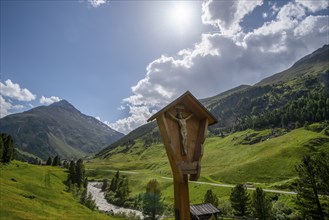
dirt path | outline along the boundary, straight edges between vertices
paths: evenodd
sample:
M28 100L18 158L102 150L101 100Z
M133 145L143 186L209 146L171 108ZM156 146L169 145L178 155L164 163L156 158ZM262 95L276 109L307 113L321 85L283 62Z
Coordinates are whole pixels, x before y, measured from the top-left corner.
M219 187L235 188L235 185L227 184L221 184L205 182L197 181L190 181L190 183L208 185ZM297 195L297 193L292 191L286 191L270 189L262 189L266 192L268 192L282 194ZM134 171L127 171L121 170L119 171L123 173L134 174L142 174L142 172ZM161 177L161 178L169 180L173 180L173 178L167 177ZM252 187L247 187L248 190L256 190L256 188ZM116 170L112 170L110 171L117 172Z
M235 186L236 185L224 184L219 184L206 182L194 181L190 181L190 183L198 184L209 185L219 187L223 187L234 188ZM285 194L295 195L298 193L294 192L278 190L267 189L263 189L263 191L268 192L274 193ZM256 188L252 187L247 187L248 190L256 190ZM164 179L172 180L174 178L165 177L161 177Z

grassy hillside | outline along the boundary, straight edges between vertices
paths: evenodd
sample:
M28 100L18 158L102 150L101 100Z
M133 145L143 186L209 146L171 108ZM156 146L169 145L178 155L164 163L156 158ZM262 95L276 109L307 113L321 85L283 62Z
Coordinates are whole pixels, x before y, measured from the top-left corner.
M132 131L128 134L110 145L106 148L97 153L96 156L106 157L109 150L109 149L113 149L119 146L130 145L134 144L134 140L142 136L146 135L150 133L154 130L157 130L157 125L155 121L141 126Z
M190 204L202 203L207 190L211 189L220 199L220 207L230 206L229 197L233 186L238 183L246 183L250 186L266 189L277 189L285 191L294 191L294 181L296 177L295 166L300 163L302 157L307 153L317 153L323 151L329 152L328 123L315 123L306 128L299 128L287 133L283 129L255 131L250 129L242 132L237 132L223 138L219 137L210 137L206 139L201 175L199 182L189 182ZM173 202L173 182L170 168L164 148L160 142L147 147L142 137L136 140L130 145L125 145L114 148L107 154L107 158L96 158L86 163L87 177L97 180L111 179L117 170L128 177L132 197L145 192L145 187L149 180L155 179L159 181L164 201L168 209L172 208ZM274 203L288 207L296 213L295 195L279 194L272 192L266 192L270 197L274 199ZM213 185L223 183L227 186Z
M273 184L288 180L296 176L294 166L299 163L303 155L308 152L317 151L329 151L329 137L325 135L320 124L315 124L311 126L311 130L300 128L287 133L283 131L278 131L274 134L271 129L259 131L249 130L234 133L224 138L216 137L210 137L206 139L204 156L202 160L202 165L201 180L213 182L232 183L232 184L250 182L268 184ZM128 146L121 146L112 150L106 159L96 159L87 164L87 168L94 171L96 173L103 172L104 175L94 176L92 177L99 177L106 176L107 170L117 170L152 171L153 174L170 177L171 173L165 150L161 143L151 145L150 147L145 147L144 142L140 139L136 139L134 145Z
M242 85L215 96L200 100L205 107L218 119L219 123L212 125L209 129L212 134L221 136L224 134L229 134L239 131L243 131L247 129L256 129L261 130L271 128L284 128L288 130L299 128L304 125L329 120L329 45L326 45L321 48L306 56L298 61L290 68L280 73L275 74L267 78L252 86ZM113 149L119 146L126 146L126 148L133 146L138 139L142 140L144 145L149 146L157 141L160 136L154 122L144 125L131 132L121 139L99 152L96 156L100 158L105 158L113 154Z
M66 187L63 182L67 177L67 173L61 168L41 166L36 166L15 161L8 165L1 165L0 170L1 173L0 178L0 219L112 219L109 216L93 211L82 205L75 199L71 193L65 191Z

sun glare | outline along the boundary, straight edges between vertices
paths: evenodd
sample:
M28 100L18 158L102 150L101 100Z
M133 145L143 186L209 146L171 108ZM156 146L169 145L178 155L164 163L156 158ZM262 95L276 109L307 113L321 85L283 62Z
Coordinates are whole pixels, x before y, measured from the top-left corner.
M170 10L169 14L169 18L171 25L173 25L180 29L185 29L191 22L193 12L192 7L187 3L189 2L179 2L175 4L174 4Z

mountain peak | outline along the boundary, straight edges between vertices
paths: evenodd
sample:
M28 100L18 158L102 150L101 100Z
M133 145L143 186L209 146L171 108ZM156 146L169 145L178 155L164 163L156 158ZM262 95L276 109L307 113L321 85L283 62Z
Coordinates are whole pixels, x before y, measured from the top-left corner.
M79 158L96 152L109 145L124 135L114 130L92 117L82 113L66 100L62 100L47 106L40 106L25 112L10 115L0 119L0 131L11 135L15 141L15 145L19 149L37 156L46 160L49 156L58 155L64 158Z
M56 102L55 102L49 106L57 107L61 107L68 108L72 109L72 108L76 109L75 108L72 104L67 101L68 100L63 99L63 100Z

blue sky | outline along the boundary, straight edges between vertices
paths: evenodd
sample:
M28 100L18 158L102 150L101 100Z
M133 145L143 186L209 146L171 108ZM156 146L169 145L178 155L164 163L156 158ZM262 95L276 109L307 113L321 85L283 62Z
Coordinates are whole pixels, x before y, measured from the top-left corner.
M255 1L110 1L102 0L80 1L7 1L1 0L1 117L17 112L21 112L40 105L46 105L61 99L66 99L82 112L98 118L113 128L125 133L143 124L150 115L188 89L199 98L209 97L241 84L254 84L263 78L287 68L303 56L328 43L328 2L320 0L316 1Z

